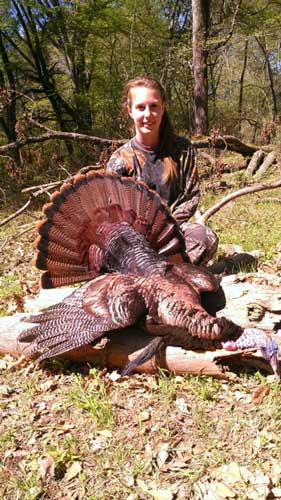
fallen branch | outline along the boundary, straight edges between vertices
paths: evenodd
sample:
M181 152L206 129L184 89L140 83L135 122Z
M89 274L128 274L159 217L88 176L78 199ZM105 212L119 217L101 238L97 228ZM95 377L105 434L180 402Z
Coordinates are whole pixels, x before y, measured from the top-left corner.
M259 167L256 173L255 174L256 178L259 178L263 176L273 164L274 163L276 159L276 155L275 151L271 151L265 158L263 162Z
M204 152L200 152L200 157L207 161L214 169L216 165L216 159L209 154Z
M27 202L18 210L12 214L1 221L0 222L0 227L3 226L23 213L29 206L34 199L38 196L45 193L49 194L48 189L56 187L60 185L65 181L61 180L63 181L52 182L52 183L35 186L23 189L22 192L30 192L32 193Z
M31 203L32 201L32 197L29 197L28 201L25 203L26 204L14 213L7 217L1 221L0 222L0 227L4 226L6 224L12 220L14 219L25 211Z
M244 143L234 136L228 135L223 135L225 136L220 136L213 140L208 137L204 139L196 140L192 141L192 143L197 149L204 148L211 148L226 149L230 151L237 152L245 156L251 156L257 151L261 149L259 146L250 145ZM272 146L263 146L262 149L269 152L272 150Z
M38 127L43 128L48 131L44 134L36 136L24 137L18 139L14 142L1 146L0 147L0 154L12 150L17 150L23 147L28 144L40 143L55 139L56 140L67 140L84 141L96 144L101 144L107 146L113 145L111 143L122 144L126 141L120 140L103 138L80 133L59 131L53 130L46 127L42 126L36 122L32 121Z
M263 150L260 149L254 153L250 162L246 170L246 175L252 176L253 175L254 175L259 166L263 160L265 154Z
M40 143L51 140L68 140L83 141L106 146L111 146L112 144L121 145L125 143L127 139L115 139L103 138L81 133L61 131L57 131L43 125L27 116L25 119L36 127L45 131L42 135L26 137L20 137L14 142L0 146L0 154L4 153L11 150L16 150L21 148L28 144ZM243 143L242 141L234 136L228 135L219 136L215 139L208 137L204 139L191 141L194 146L198 149L203 148L215 148L238 152L245 156L252 156L260 147ZM262 150L269 152L272 150L272 146L263 146Z
M265 202L274 202L279 203L281 202L281 198L277 197L269 197L265 198L261 198L256 200L256 203Z
M55 181L53 182L40 185L31 186L27 188L22 189L21 191L22 193L26 193L34 191L38 193L39 194L46 192L44 189L49 189L60 186L66 180L62 180L58 181Z
M260 191L264 190L273 189L281 187L281 180L270 183L262 183L251 186L246 187L231 193L209 208L203 214L199 213L196 216L196 222L203 224L205 224L207 220L221 209L225 205L229 202L241 196Z

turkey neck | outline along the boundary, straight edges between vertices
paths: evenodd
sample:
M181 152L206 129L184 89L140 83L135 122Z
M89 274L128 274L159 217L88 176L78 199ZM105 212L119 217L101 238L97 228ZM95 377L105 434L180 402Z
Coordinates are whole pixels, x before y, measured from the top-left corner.
M104 253L103 265L109 272L117 271L123 274L134 274L141 275L162 274L172 267L165 257L160 256L156 251L152 249L149 243L144 236L138 232L126 222L120 223L104 223L100 225L96 233L94 242L102 249Z

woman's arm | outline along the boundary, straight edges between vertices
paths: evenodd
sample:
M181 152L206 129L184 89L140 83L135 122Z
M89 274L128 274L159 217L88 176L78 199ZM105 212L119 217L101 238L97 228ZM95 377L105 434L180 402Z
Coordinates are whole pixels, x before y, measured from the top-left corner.
M121 176L132 176L134 171L134 154L133 150L131 146L131 141L129 141L116 150L111 156L106 166L106 172L114 172Z
M115 152L110 158L105 168L106 172L114 172L121 176L125 176L128 175L127 172L125 162L121 155L119 153Z
M195 212L199 202L200 196L199 177L196 162L196 156L194 148L189 141L186 148L182 151L179 162L179 195L175 202L171 206L171 210L173 215L180 224L187 222Z

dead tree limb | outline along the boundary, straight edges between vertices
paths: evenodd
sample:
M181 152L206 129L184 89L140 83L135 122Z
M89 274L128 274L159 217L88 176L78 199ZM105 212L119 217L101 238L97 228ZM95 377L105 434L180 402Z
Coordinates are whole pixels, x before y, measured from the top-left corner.
M29 206L33 200L34 199L38 196L44 193L45 193L49 194L48 189L50 189L56 187L60 185L66 181L60 181L54 182L52 183L35 186L30 187L23 190L22 192L31 192L31 194L29 198L25 204L18 210L12 214L1 221L0 222L0 228L23 213Z
M101 144L105 146L109 146L113 143L122 144L126 141L122 140L117 140L104 138L73 132L66 132L50 130L44 134L36 136L32 136L24 138L18 139L17 141L1 146L0 147L0 154L12 150L16 150L21 148L29 144L40 143L45 142L51 140L59 140L57 139L67 140L84 141L96 144Z
M246 170L246 175L250 176L254 175L264 158L265 154L263 150L260 149L254 153L252 157Z
M81 133L71 132L57 131L43 125L30 117L26 117L26 121L29 122L36 127L45 131L43 135L24 137L19 138L14 142L0 146L0 152L1 156L5 152L19 149L28 144L40 143L51 140L68 140L83 141L105 146L109 146L113 144L122 145L127 140L123 139L115 139L103 138ZM228 150L240 153L245 156L252 156L260 147L253 145L249 145L244 143L234 136L228 135L218 136L215 140L208 137L204 139L192 141L192 144L198 149L215 147L219 149ZM261 147L265 151L270 152L273 148L270 145Z
M206 148L216 148L226 150L224 149L242 154L244 156L252 156L257 150L261 149L260 146L250 145L244 143L234 136L228 135L223 135L225 136L220 136L214 140L207 137L205 139L195 140L191 142L197 149ZM272 150L272 146L263 146L262 149L269 152Z
M263 162L259 167L255 175L257 179L263 176L276 160L276 155L275 151L271 151L265 158Z
M4 226L6 224L12 220L14 219L25 211L31 203L32 201L32 197L29 197L29 198L23 207L22 207L14 213L7 217L1 221L0 222L0 227Z
M241 196L260 191L264 190L273 189L281 187L281 180L270 183L262 183L251 186L246 187L236 191L229 194L209 208L203 214L199 214L196 216L196 220L198 223L205 224L207 220L217 212L225 205L229 202Z
M4 145L0 146L0 154L13 150L19 149L29 144L42 143L51 140L68 140L83 141L106 146L110 146L114 143L122 145L126 140L119 140L104 138L73 132L56 131L51 129L45 133L45 134L18 139L17 141ZM228 150L240 153L246 156L251 156L260 148L256 146L247 145L234 136L229 136L225 136L219 137L213 141L208 137L205 139L192 141L192 144L197 148L207 148L214 147L220 149L228 149ZM264 150L269 151L273 148L268 147L263 147Z
M66 181L62 180L60 181L55 181L53 182L40 185L31 186L27 188L22 189L21 191L22 193L26 193L34 191L36 192L37 191L43 190L44 188L49 189L59 186L64 182Z

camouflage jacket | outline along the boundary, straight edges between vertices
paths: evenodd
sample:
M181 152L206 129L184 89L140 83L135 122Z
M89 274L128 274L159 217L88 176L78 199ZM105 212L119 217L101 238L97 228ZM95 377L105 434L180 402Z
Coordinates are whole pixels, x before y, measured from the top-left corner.
M188 140L182 137L175 136L175 153L172 158L176 160L178 171L178 176L165 183L163 181L164 165L163 160L157 151L145 146L141 144L134 138L123 145L113 153L107 164L106 170L115 172L122 176L131 176L136 179L144 181L152 189L156 190L167 203L170 207L174 217L178 220L179 224L186 222L194 213L198 205L200 194L198 173L196 165L194 148Z

